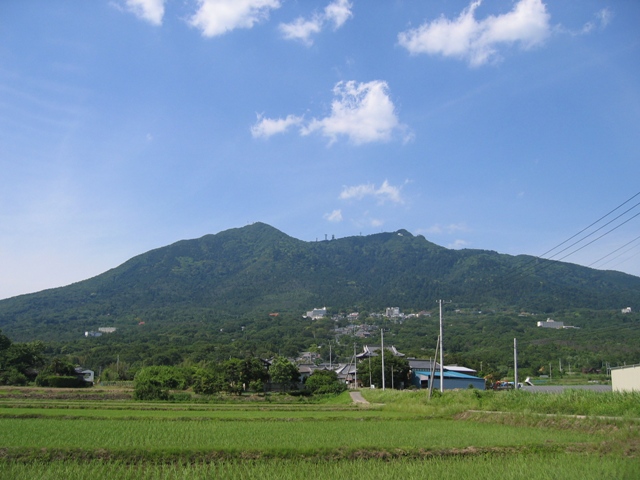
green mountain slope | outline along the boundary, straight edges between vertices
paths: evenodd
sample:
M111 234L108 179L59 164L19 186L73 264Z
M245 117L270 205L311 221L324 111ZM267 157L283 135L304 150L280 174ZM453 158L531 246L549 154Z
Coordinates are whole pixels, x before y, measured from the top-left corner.
M314 307L326 306L336 310L359 310L377 311L389 306L400 306L404 311L430 309L438 298L450 299L460 305L487 308L510 307L514 309L540 312L571 308L612 309L640 305L640 278L616 272L603 272L570 264L540 260L525 256L511 256L483 250L448 250L404 231L315 242L306 242L295 239L265 224L257 223L248 226L177 243L142 254L99 276L68 286L0 301L0 330L17 340L77 338L79 333L105 325L132 326L144 321L167 326L264 315L274 311L297 317Z

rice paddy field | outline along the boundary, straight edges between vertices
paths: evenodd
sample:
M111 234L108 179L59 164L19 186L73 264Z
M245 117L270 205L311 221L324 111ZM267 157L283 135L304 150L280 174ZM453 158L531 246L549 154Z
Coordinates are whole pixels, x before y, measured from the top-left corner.
M33 395L27 389L13 394L0 390L0 478L37 479L239 478L392 478L569 478L640 478L639 438L640 420L633 414L640 397L614 396L589 397L589 392L571 394L564 400L573 404L574 411L556 407L557 412L549 412L550 405L561 402L561 397L532 397L516 392L448 392L429 401L423 392L361 392L372 403L363 406L352 404L348 393L318 403L295 399L263 401L187 402L134 402L122 396L93 396Z

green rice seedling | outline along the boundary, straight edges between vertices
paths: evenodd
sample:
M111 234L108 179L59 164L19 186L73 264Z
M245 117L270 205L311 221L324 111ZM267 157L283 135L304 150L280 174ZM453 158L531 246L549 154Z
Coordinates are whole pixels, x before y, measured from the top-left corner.
M595 441L599 438L573 431L555 431L551 433L545 429L439 419L417 419L405 420L390 418L381 418L370 421L357 418L328 419L321 421L273 421L265 418L246 422L181 420L170 422L151 418L131 419L73 419L29 418L22 419L2 418L0 422L0 446L21 448L104 449L114 450L141 449L152 451L173 450L207 450L273 452L310 452L338 448L379 450L398 449L431 449L498 446L545 445L552 439L555 444Z
M388 460L379 459L326 461L308 460L259 460L157 464L149 463L127 464L119 462L92 461L88 462L72 461L35 462L26 464L13 462L0 464L1 477L17 480L29 480L36 478L44 480L64 478L68 480L120 480L157 479L174 480L187 478L191 480L222 478L231 480L259 478L263 479L292 480L314 478L328 478L381 480L391 478L415 479L434 478L462 480L471 479L475 480L514 479L542 480L558 479L599 480L603 478L634 479L640 477L640 464L636 459L628 458L587 456L571 454L518 454L509 456L485 454L474 456L437 457L425 460L406 459Z

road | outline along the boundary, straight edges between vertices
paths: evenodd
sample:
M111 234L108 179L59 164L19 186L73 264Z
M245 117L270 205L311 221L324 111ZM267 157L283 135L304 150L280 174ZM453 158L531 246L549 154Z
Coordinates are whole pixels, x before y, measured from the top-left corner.
M369 404L369 402L365 399L364 398L359 391L358 391L349 392L353 402L357 404Z
M523 386L520 390L532 392L549 393L561 393L568 389L576 389L593 391L598 392L611 392L612 390L611 385L554 385L550 386L542 385L536 386Z

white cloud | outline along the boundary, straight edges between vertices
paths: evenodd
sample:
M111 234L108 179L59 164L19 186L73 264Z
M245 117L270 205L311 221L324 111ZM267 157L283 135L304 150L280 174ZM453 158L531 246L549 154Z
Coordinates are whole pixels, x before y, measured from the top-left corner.
M343 189L339 196L340 200L349 200L353 199L360 200L367 196L375 197L381 203L388 201L399 204L405 203L401 195L401 187L397 187L390 185L386 179L378 189L374 184L364 184L355 186L345 187Z
M335 29L339 28L353 15L351 11L352 5L348 0L335 0L326 6L322 14L316 14L309 20L300 17L290 23L282 23L279 27L285 39L292 40L297 40L307 45L311 45L313 41L311 38L312 35L320 33L326 23L332 23Z
M603 29L607 27L610 23L613 17L613 13L606 7L595 14L595 21L591 21L586 23L583 27L579 34L587 34L591 33L594 29Z
M421 230L421 233L441 235L439 234L452 234L458 232L464 232L468 231L467 226L463 223L454 224L444 225L436 224L432 226L425 230Z
M298 117L293 115L289 115L283 119L273 119L265 118L261 115L258 115L258 119L255 125L251 126L251 133L254 138L268 138L273 135L286 132L290 127L298 125L302 122L302 117Z
M295 20L294 22L286 24L280 24L279 28L285 39L292 40L298 40L308 45L312 45L311 35L321 32L322 26L322 19L316 15L312 20L306 20L301 17Z
M482 0L476 0L464 9L456 20L449 20L443 16L431 22L427 22L417 28L402 32L398 36L399 43L412 54L423 53L465 59L473 66L479 66L499 58L497 50L499 46L517 44L526 49L542 44L550 34L549 15L542 0L519 0L510 12L498 16L491 15L480 21L475 19L475 12Z
M251 129L254 138L261 137L267 138L276 133L283 133L293 126L300 126L300 134L304 136L315 132L319 132L330 139L330 144L335 142L340 136L344 136L357 145L374 142L389 141L396 132L402 132L404 142L411 139L412 135L406 126L401 124L396 115L394 105L387 93L388 87L385 81L374 81L366 83L358 83L354 81L340 82L332 90L336 98L331 105L331 114L327 117L319 119L315 118L305 124L301 116L289 115L284 119L268 119L258 115L258 121Z
M466 248L469 244L470 243L466 241L461 239L457 239L452 243L447 246L448 248L453 249L459 249Z
M373 81L366 83L358 83L354 81L336 83L333 91L336 98L332 103L330 116L320 119L314 119L300 132L305 135L318 131L323 135L329 138L331 143L335 142L339 136L346 136L356 145L381 141L389 141L395 131L406 129L399 122L395 112L395 107L387 93L388 87L385 81Z
M607 8L604 8L597 13L596 16L599 22L602 27L607 27L610 23L613 17L613 13Z
M334 210L330 213L325 214L324 217L327 220L331 222L341 222L343 219L342 213L340 209L336 209L338 210Z
M162 24L164 13L164 6L165 0L125 0L126 8L140 18L153 24L158 26Z
M333 22L335 29L340 28L347 20L353 16L353 14L351 10L352 6L351 2L347 0L335 0L326 7L325 8L324 15L326 20Z
M211 37L221 35L238 28L252 28L255 24L268 17L270 10L280 8L280 0L198 0L199 6L198 10L189 20L190 25L201 30L202 34L207 37Z

